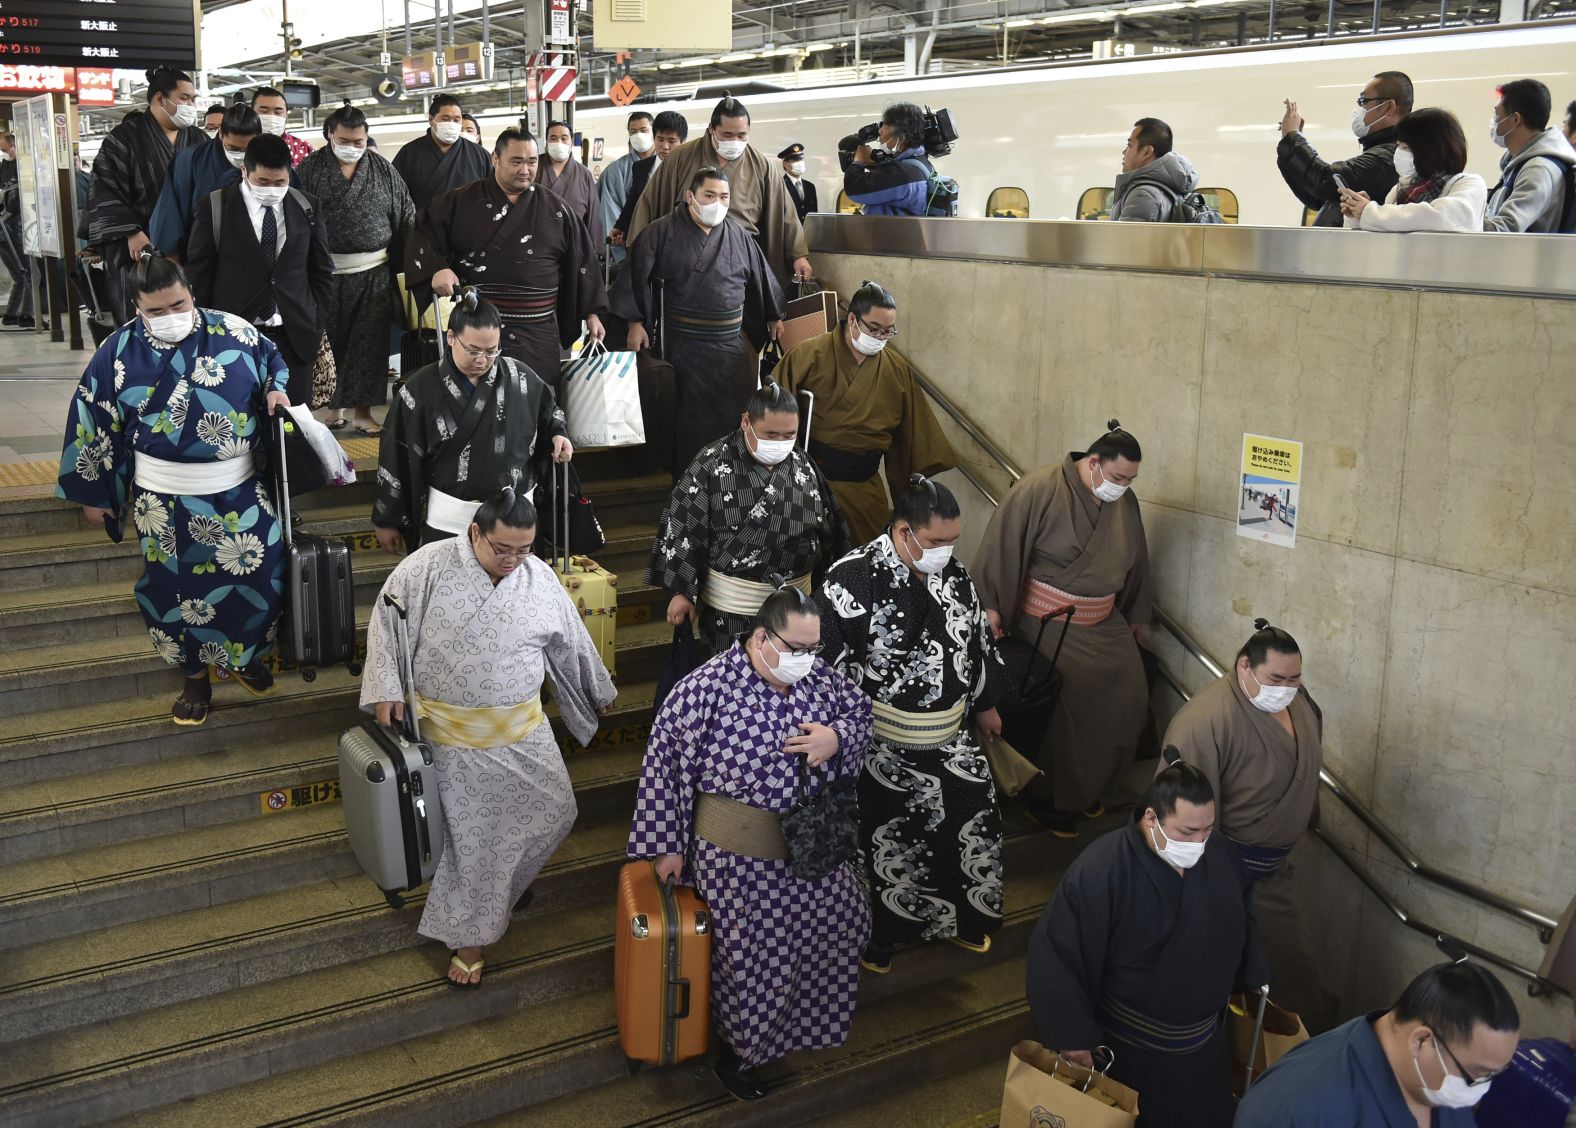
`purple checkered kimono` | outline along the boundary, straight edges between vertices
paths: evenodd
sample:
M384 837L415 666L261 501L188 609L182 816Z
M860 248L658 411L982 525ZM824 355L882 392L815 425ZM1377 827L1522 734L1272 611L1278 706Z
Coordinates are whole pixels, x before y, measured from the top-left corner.
M785 861L737 855L693 836L692 815L696 790L720 794L773 812L787 812L795 803L796 758L782 748L801 722L825 723L839 734L839 753L811 774L813 792L829 777L858 777L871 735L871 704L852 682L822 662L784 696L757 674L744 650L737 645L703 665L677 684L653 722L628 848L629 856L648 860L675 853L687 858L686 874L714 914L713 1023L748 1069L796 1050L839 1046L847 1037L857 996L860 957L871 927L867 900L852 863L816 882L796 879Z

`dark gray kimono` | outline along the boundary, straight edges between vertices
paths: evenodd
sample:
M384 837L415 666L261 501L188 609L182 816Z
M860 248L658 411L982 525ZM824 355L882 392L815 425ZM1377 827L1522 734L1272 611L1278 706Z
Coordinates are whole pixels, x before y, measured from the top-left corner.
M493 175L489 155L480 146L460 138L444 153L428 129L427 133L403 145L392 159L392 167L402 178L417 211L423 211L439 195Z

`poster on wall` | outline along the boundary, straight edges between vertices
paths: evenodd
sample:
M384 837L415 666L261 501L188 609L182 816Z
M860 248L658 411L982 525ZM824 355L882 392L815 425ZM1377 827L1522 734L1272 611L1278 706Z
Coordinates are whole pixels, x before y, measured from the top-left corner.
M1298 521L1302 443L1295 440L1243 433L1237 531L1239 536L1289 548L1294 548Z
M58 183L51 95L47 94L15 102L12 108L16 153L24 253L31 256L63 257L61 213L58 204Z

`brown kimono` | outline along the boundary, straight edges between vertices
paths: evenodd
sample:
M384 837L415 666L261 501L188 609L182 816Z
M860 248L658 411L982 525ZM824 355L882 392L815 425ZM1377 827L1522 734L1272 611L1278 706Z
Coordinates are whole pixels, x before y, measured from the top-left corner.
M551 191L563 200L586 226L594 252L600 253L606 239L595 177L583 166L570 159L561 173L555 174L550 160L544 155L540 158L536 182L537 186Z
M835 330L803 343L788 352L772 374L781 385L792 392L811 391L815 396L808 446L827 478L848 521L856 545L874 540L888 524L891 510L886 483L896 492L905 487L911 473L931 475L956 467L956 456L904 359L890 348L859 363L841 326ZM878 465L884 460L886 484Z
M1130 491L1114 503L1100 504L1077 474L1082 452L1069 454L1060 464L1040 468L1019 481L993 515L972 570L985 607L999 611L1004 630L1032 643L1037 623L1017 611L1023 584L1030 577L1078 597L1117 596L1114 611L1095 625L1073 624L1059 660L1063 688L1037 759L1053 781L1056 808L1076 811L1093 806L1132 761L1147 712L1148 694L1141 658L1130 627L1147 622L1152 615L1152 589L1146 540L1137 497ZM1054 624L1041 643L1047 657L1053 652L1061 629Z

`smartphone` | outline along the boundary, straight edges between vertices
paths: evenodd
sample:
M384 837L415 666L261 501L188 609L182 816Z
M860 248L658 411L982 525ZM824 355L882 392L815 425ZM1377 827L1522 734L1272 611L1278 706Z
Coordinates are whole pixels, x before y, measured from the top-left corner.
M1343 179L1340 174L1333 174L1333 179L1338 189L1343 192L1350 191L1348 186Z

